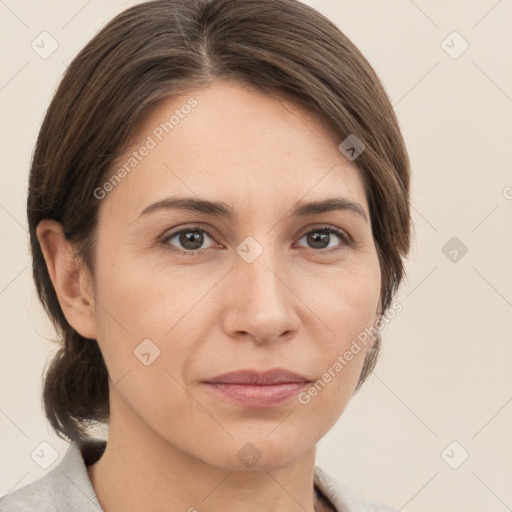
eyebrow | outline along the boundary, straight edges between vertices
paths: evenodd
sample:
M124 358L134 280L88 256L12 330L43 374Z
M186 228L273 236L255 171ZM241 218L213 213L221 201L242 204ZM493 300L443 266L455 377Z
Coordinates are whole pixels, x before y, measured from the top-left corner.
M184 197L171 197L149 205L140 213L139 218L153 212L168 209L178 209L191 211L213 216L218 216L229 219L234 219L237 215L237 210L224 202ZM307 202L300 201L295 204L289 216L301 217L335 211L350 211L355 213L368 223L368 218L364 209L360 204L341 197L335 197L322 200Z

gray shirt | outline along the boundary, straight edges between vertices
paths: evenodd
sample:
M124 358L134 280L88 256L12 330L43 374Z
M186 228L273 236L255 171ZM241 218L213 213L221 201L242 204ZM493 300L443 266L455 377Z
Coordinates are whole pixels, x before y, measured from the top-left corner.
M0 499L0 512L103 512L88 475L86 467L99 460L106 446L106 440L97 438L72 442L58 465L41 478L7 495ZM315 466L314 471L314 484L320 495L328 500L337 512L399 512L396 508L390 507L379 502L369 500Z

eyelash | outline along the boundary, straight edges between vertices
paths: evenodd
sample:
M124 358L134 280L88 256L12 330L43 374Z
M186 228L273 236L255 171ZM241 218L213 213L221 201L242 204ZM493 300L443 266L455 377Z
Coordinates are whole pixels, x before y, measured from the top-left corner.
M315 228L303 234L300 238L301 239L305 236L317 232L326 232L329 234L334 234L340 238L343 243L341 247L333 249L311 249L315 254L328 255L342 249L344 244L349 247L353 247L355 244L349 234L344 231L329 225L325 225L319 228ZM162 243L168 248L170 244L167 242L179 234L195 231L206 233L210 238L214 240L214 236L207 230L199 226L188 226L172 233L171 233L163 238ZM210 249L205 249L182 251L178 249L172 248L170 250L184 256L198 256L208 251Z

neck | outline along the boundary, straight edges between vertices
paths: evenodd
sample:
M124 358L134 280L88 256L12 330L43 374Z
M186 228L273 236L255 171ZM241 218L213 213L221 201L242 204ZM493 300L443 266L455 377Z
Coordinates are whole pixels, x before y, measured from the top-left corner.
M222 466L222 461L215 465L176 447L156 433L137 417L129 416L125 409L111 402L111 418L106 449L100 460L87 468L90 479L102 508L106 512L125 510L151 512L155 511L177 512L203 510L207 509L211 512L224 512L228 510L243 510L247 512L322 512L329 509L314 493L313 478L316 448L314 447L299 460L287 467L275 469L268 465L264 469L234 470Z

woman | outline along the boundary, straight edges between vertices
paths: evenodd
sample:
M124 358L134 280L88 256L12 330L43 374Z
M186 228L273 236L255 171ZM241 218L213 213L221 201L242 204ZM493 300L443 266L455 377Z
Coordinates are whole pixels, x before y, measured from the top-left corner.
M315 444L329 431L376 364L381 341L377 330L396 305L391 302L404 274L403 260L410 244L409 161L396 118L379 78L355 46L327 18L295 0L159 0L134 6L116 17L86 45L68 68L45 117L32 161L27 206L35 283L42 302L59 331L62 345L45 376L44 399L45 413L56 433L72 442L63 460L44 477L1 499L0 510L115 510L387 511L396 509L366 498L315 467ZM108 441L89 437L90 426L108 422Z

